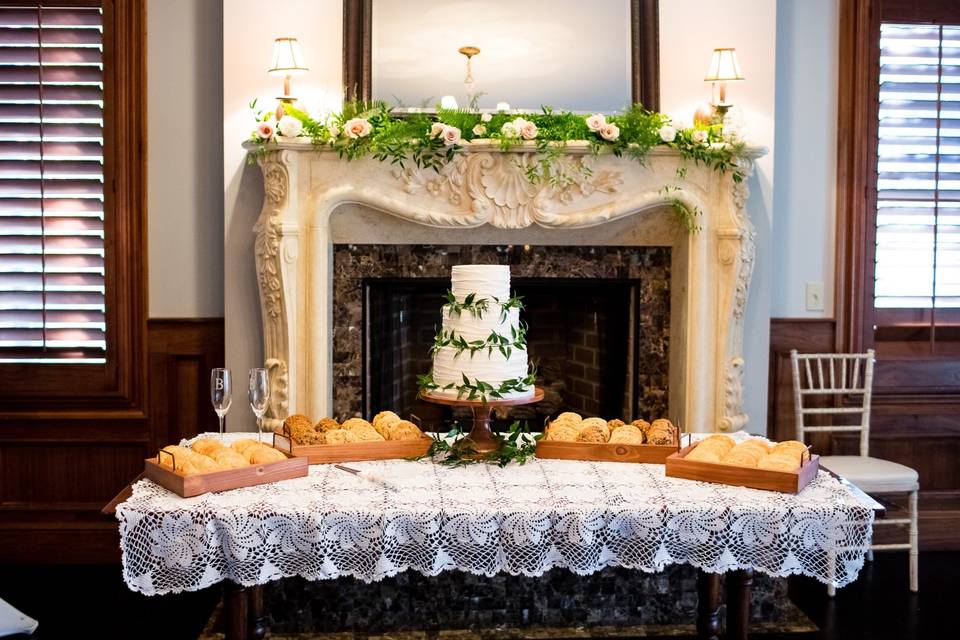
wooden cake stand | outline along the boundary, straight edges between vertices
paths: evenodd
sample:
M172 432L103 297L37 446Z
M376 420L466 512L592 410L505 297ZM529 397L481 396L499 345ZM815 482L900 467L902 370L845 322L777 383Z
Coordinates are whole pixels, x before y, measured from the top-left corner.
M534 395L526 398L492 399L485 401L460 399L428 394L421 394L423 400L440 405L462 407L468 407L472 410L473 421L470 433L461 442L468 440L477 454L486 454L499 450L500 442L495 438L490 425L490 416L494 407L527 405L541 401L545 397L542 388L536 386Z

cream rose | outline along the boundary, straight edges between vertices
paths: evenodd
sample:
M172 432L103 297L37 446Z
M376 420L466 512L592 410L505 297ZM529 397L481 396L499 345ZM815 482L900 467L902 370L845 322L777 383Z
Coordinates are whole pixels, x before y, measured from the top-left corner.
M354 118L347 121L344 125L344 130L350 138L355 139L368 136L372 132L372 127L368 120L361 118Z
M586 123L590 131L596 132L600 132L603 127L606 123L605 116L602 114L594 114L586 118Z
M698 144L702 144L706 142L708 138L708 131L701 129L695 129L691 134L691 139L693 143Z
M664 125L659 129L659 133L660 137L663 141L668 143L673 142L676 136L676 130L673 126L669 125Z
M481 116L481 121L485 123L489 123L492 119L492 114L488 113L483 113Z
M501 128L501 133L504 137L511 138L515 138L519 136L519 132L514 122L506 122Z
M267 139L271 138L274 134L275 130L273 123L268 121L264 121L257 124L256 130L256 134L262 139Z
M487 130L485 124L476 124L472 129L473 135L477 136L481 136L486 134Z
M538 128L533 122L525 120L521 120L518 129L520 136L526 140L532 140L536 138L538 133Z
M461 131L459 128L451 126L445 126L442 133L442 138L445 145L450 146L459 143L461 140Z
M440 122L434 122L431 126L430 133L430 137L434 138L442 136L446 127L447 126Z
M606 140L611 141L615 141L619 138L620 132L619 127L613 123L605 123L599 130L600 135Z
M281 136L288 138L296 138L302 133L303 127L302 123L299 119L289 115L285 115L278 121L277 128Z

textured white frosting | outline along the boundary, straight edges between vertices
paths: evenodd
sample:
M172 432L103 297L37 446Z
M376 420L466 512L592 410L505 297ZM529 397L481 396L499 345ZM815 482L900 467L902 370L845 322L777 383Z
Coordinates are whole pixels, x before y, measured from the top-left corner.
M434 352L433 369L434 382L442 387L452 382L458 385L463 384L463 374L471 381L480 380L497 388L504 380L525 378L528 372L528 357L525 349L513 349L508 359L500 351L495 349L490 353L485 350L476 352L472 358L469 351L463 351L458 356L456 348L443 347ZM532 385L527 391L504 394L504 398L527 397L533 395L534 389ZM441 395L457 397L457 388L444 391L438 389L432 392Z
M462 386L464 374L472 383L478 380L497 387L506 380L524 379L528 374L528 358L526 349L513 348L508 358L497 349L482 349L471 355L467 349L458 353L456 347L446 346L436 350L433 356L433 380L440 388L451 383ZM442 309L442 328L447 334L451 333L467 341L486 340L493 331L508 339L512 339L513 331L519 328L519 309L511 308L504 315L500 305L492 300L487 310L478 318L469 309L453 316L447 305ZM451 269L451 290L458 301L463 301L469 294L475 294L477 298L494 298L504 303L510 298L510 267L505 265L458 265ZM504 398L523 398L532 396L536 389L531 385L528 390L503 394ZM458 390L454 388L448 390L436 389L430 393L457 398Z
M501 320L502 314L499 305L492 304L489 310L483 313L479 319L467 310L458 315L451 315L449 308L445 306L442 312L442 327L447 333L452 332L468 341L485 340L494 331L508 339L512 336L511 329L519 327L519 309L515 308L508 309L505 318Z
M510 268L506 265L458 265L451 268L451 290L457 300L462 301L471 293L475 293L478 298L491 297L504 302L510 298Z

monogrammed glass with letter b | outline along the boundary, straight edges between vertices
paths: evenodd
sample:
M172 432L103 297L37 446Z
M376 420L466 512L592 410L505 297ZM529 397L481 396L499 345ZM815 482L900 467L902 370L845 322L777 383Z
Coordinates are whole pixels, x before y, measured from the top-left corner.
M223 439L224 431L224 418L230 407L232 400L232 383L230 370L225 368L214 368L211 372L211 402L219 420L219 429L221 441Z

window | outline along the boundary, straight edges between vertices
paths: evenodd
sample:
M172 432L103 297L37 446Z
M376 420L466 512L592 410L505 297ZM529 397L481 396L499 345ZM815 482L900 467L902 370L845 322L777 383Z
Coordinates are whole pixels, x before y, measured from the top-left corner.
M878 309L899 308L927 309L960 307L960 25L881 23L880 32L879 88L876 205L876 240L874 306ZM879 312L878 319L890 316Z
M104 71L103 12L101 6L3 6L0 0L0 362L20 361L104 363L106 358L104 192Z
M145 193L145 0L0 0L0 417L39 411L80 415L85 411L137 411L142 404L146 374Z

